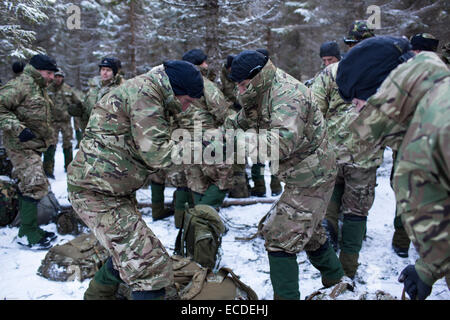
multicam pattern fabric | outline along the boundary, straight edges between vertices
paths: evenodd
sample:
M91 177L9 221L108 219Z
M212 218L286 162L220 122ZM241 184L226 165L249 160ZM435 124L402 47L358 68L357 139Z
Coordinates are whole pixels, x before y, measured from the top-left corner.
M80 217L93 231L101 243L111 254L114 265L119 271L121 278L135 290L155 290L170 285L173 280L172 268L169 256L160 242L142 219L138 210L135 195L136 190L148 184L150 174L172 165L171 155L175 142L171 140L170 118L181 112L181 104L175 98L168 78L161 64L146 73L129 80L106 95L93 109L76 157L69 166L67 179L70 199L74 209Z
M351 24L347 37L344 38L344 42L347 43L357 43L365 39L375 36L374 31L374 30L369 28L367 25L367 21L363 20L358 20Z
M86 126L93 109L96 103L112 89L118 86L123 83L123 79L120 74L117 74L111 81L105 82L101 80L100 76L97 76L89 80L89 90L86 94L83 103L82 109L81 124L83 130Z
M279 169L276 175L286 183L284 193L270 214L263 228L263 234L266 240L266 250L271 251L285 251L289 253L296 253L306 248L310 250L317 250L326 240L325 231L318 222L324 217L327 205L330 199L336 175L336 161L334 153L329 149L326 134L326 125L322 114L313 100L310 90L294 78L276 67L269 60L261 71L250 82L245 93L239 95L238 99L243 108L236 116L227 118L225 128L244 129L255 128L258 132L262 129L278 129L279 135L274 130L268 133L268 149L272 148L271 144L280 144L273 146L279 149ZM279 230L290 230L286 234Z
M78 152L68 169L68 184L101 193L120 195L130 195L145 184L153 169L158 169L168 167L172 164L171 155L175 142L171 140L170 117L181 112L181 105L175 98L162 64L147 73L126 81L120 86L112 90L93 110Z
M26 65L22 74L18 77L10 81L0 88L0 126L3 131L3 144L7 151L8 156L14 168L13 177L18 179L18 186L20 191L23 195L36 199L42 199L48 192L49 184L42 167L41 152L46 151L49 146L53 143L53 135L51 109L52 103L48 97L45 86L45 80L37 70L30 65ZM25 128L29 128L36 136L36 137L26 142L20 142L18 136Z
M364 141L359 139L357 134L350 130L349 125L358 115L353 105L345 103L339 93L336 78L339 61L327 67L316 77L311 89L315 100L326 120L329 140L332 145L337 157L337 163L341 165L349 164L355 167L366 168L378 167L383 162L383 150L379 149L363 158L356 161L353 156L360 153L360 149L368 148Z
M423 280L431 284L438 279L450 273L449 229L450 195L449 170L449 109L450 71L434 52L421 52L412 59L394 69L382 84L377 93L368 99L366 105L352 126L359 135L374 146L388 145L398 152L394 169L393 187L396 195L397 207L397 214L401 216L405 229L420 255L420 259L416 263L416 269Z

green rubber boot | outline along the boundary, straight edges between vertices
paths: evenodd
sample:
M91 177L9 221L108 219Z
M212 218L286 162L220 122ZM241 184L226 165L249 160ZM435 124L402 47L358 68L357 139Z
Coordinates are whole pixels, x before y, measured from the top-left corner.
M273 196L277 196L282 193L282 187L279 179L275 175L271 175L271 183L270 181L271 195Z
M225 190L220 190L216 185L212 184L210 184L210 185L203 196L201 198L196 205L198 204L202 204L211 206L217 210L218 211L219 211L221 207L226 196L227 191Z
M341 250L339 258L342 264L345 273L349 278L353 279L356 273L358 267L358 263L359 253L361 249L363 240L366 230L367 221L367 217L360 216L348 214L344 216L342 230L342 243Z
M299 270L297 262L296 255L283 252L269 252L268 254L270 270L270 276L274 293L274 300L300 300L299 281L299 276L298 274Z
M75 148L78 149L83 136L83 133L81 129L77 129L76 131L75 129L75 134L77 142L77 144Z
M399 257L406 258L410 255L408 254L410 243L411 242L403 226L403 224L400 217L396 216L394 220L394 228L395 228L392 241L392 247L394 251Z
M314 267L320 271L322 279L322 283L325 287L329 287L334 285L338 283L344 275L343 267L330 243L327 241L318 249L314 251L306 251L308 257L311 263Z
M19 211L21 222L18 234L19 238L26 237L27 239L28 245L32 245L36 244L45 237L45 231L38 227L37 216L37 205L39 201L34 199L30 197L19 195ZM24 239L19 242L26 245L27 244Z
M265 165L263 164L254 164L251 169L251 176L254 183L254 186L250 191L251 196L261 197L265 197L266 195L266 189L264 176L263 172Z
M65 172L67 172L67 169L70 163L72 162L73 158L72 147L68 147L70 148L65 148L63 149L64 159L65 164L64 165Z
M43 165L44 171L47 177L54 179L54 172L55 158L56 146L52 145L44 152L43 163Z
M175 219L175 226L177 229L181 228L183 221L183 217L185 209L185 203L193 204L192 203L192 201L189 189L186 187L180 187L178 188L177 188L174 194L174 203L175 213L174 211Z
M101 268L97 271L93 279L90 281L88 289L84 292L84 300L116 300L116 295L119 285L119 284L123 282L120 278L119 272L113 268L112 262L111 258L108 258Z
M154 221L155 221L166 218L174 213L172 210L165 208L164 203L164 193L165 185L153 182L151 182L151 189L152 211L152 217Z

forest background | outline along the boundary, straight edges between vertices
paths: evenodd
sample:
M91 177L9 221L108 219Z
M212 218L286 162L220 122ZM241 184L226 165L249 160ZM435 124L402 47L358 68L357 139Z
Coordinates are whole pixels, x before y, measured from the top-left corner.
M4 83L13 77L11 63L21 59L27 62L34 53L46 53L56 59L59 66L65 71L67 83L83 90L87 89L88 80L98 74L98 63L103 56L111 55L121 59L123 75L128 79L143 73L167 59L180 59L185 51L195 48L201 48L206 52L211 73L217 80L222 66L228 54L235 54L245 49L267 48L275 65L283 69L298 79L304 81L314 76L320 69L319 47L325 41L337 40L342 54L347 51L343 38L354 20L365 20L377 24L376 35L411 36L417 33L428 32L440 40L439 49L450 40L450 1L403 0L385 1L312 0L304 1L257 0L158 0L79 0L67 1L45 0L1 0L0 5L0 79Z

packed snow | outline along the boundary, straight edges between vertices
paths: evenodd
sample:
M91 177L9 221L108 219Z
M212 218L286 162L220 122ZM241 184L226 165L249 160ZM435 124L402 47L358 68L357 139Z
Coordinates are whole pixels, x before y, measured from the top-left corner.
M360 254L360 264L355 280L354 292L348 291L339 296L338 299L360 299L364 294L367 299L375 299L375 294L379 289L400 300L403 287L397 280L399 273L409 264L413 264L419 255L411 245L408 258L400 258L392 251L391 242L394 229L393 224L395 208L394 194L390 186L389 177L392 164L392 152L387 148L384 163L379 169L378 174L375 201L368 218L367 236ZM48 251L36 251L25 249L16 243L18 227L2 227L0 231L0 298L10 300L81 300L90 280L63 282L52 281L37 275L37 270ZM230 267L241 279L255 291L260 299L274 299L270 280L268 259L263 239L257 238L247 241L236 240L235 237L247 237L256 233L258 223L271 207L270 202L244 206L233 206L221 209L220 214L229 230L223 238L219 265ZM173 216L153 223L151 215L151 208L143 208L142 212L144 220L166 247L169 253L172 254L177 233ZM297 258L299 265L299 285L302 299L322 287L319 272L308 262L305 252L300 252ZM64 161L61 143L57 147L55 163L55 179L50 179L52 189L61 205L69 205L66 187L66 176L63 166ZM440 279L433 287L429 300L450 300L450 293L444 279ZM150 189L142 189L137 192L138 202L150 202L151 193ZM62 244L73 239L74 235L58 235L55 244ZM266 165L267 198L270 198L270 173ZM171 200L174 188L166 188L165 193L166 201ZM52 223L41 227L48 231L56 232L56 225Z

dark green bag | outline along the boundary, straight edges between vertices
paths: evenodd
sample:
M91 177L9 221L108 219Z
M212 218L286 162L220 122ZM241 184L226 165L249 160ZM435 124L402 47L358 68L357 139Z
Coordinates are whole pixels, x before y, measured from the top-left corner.
M186 207L184 214L182 227L179 231L176 241L175 248L175 252L180 255L186 257L190 257L196 262L205 267L213 269L216 263L218 250L221 244L221 240L222 236L225 231L225 227L220 217L217 212L213 207L206 205L197 205L193 208Z

